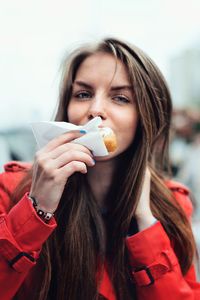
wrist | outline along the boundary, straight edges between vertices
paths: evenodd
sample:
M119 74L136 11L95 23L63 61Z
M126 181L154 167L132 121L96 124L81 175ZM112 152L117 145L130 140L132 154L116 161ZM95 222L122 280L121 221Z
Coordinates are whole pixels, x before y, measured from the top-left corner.
M28 195L29 200L31 201L34 208L37 214L43 221L48 222L49 222L52 217L54 216L54 212L50 211L46 211L46 210L42 208L36 199L37 198L31 197L33 196Z
M153 215L152 213L148 214L141 214L137 216L136 217L137 222L139 231L141 231L153 225L157 222L157 220Z

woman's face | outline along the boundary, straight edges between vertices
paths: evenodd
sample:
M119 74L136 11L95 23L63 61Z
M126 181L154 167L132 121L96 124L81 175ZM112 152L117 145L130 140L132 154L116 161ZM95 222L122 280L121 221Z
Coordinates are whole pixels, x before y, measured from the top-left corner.
M136 109L136 105L129 80L128 79L127 72L125 67L120 60L116 60L112 55L104 53L97 53L86 58L80 66L77 72L73 85L72 96L68 108L68 116L69 122L79 125L83 125L96 116L100 116L102 120L102 127L110 127L115 133L117 138L118 148L108 156L102 158L98 158L98 160L105 160L109 158L114 157L126 150L132 142L134 138L138 120L138 114Z

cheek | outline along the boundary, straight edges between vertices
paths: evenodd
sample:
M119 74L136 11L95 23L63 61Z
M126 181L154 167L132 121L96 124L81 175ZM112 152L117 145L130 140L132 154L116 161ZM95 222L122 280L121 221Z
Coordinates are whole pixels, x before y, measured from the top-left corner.
M68 120L70 123L74 123L74 119L76 115L74 112L73 106L69 104L67 111L68 119Z
M131 115L127 114L125 118L119 117L118 120L118 124L119 141L120 145L124 145L125 147L131 144L134 139L135 134L138 122L138 118L137 113L133 112L135 113L129 114Z
M75 124L77 124L78 125L80 120L83 113L83 111L84 110L80 109L79 105L74 104L76 103L70 102L72 103L69 103L67 111L68 119L69 122Z

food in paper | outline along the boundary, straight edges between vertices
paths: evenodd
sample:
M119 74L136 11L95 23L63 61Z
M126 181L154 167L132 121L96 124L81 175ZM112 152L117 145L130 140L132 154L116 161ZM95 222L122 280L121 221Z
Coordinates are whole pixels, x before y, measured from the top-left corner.
M38 149L40 149L46 145L49 141L58 136L67 132L74 130L84 130L88 133L72 141L75 143L77 143L87 147L87 148L91 150L94 156L105 156L109 154L101 134L100 133L100 127L102 123L102 119L99 117L95 117L94 119L90 120L87 124L80 126L65 122L35 122L31 124L34 135L37 143Z

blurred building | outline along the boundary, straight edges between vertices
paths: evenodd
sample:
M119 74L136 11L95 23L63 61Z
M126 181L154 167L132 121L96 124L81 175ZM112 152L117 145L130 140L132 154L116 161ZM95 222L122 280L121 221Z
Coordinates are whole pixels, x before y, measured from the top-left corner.
M189 107L194 106L200 107L200 47L192 49L186 50L179 55L171 59L169 72L170 76L169 82L172 95L175 107Z
M32 132L30 128L22 127L18 128L0 130L0 171L3 171L3 165L9 161L13 160L28 161L32 161L33 159L36 148L35 140Z

